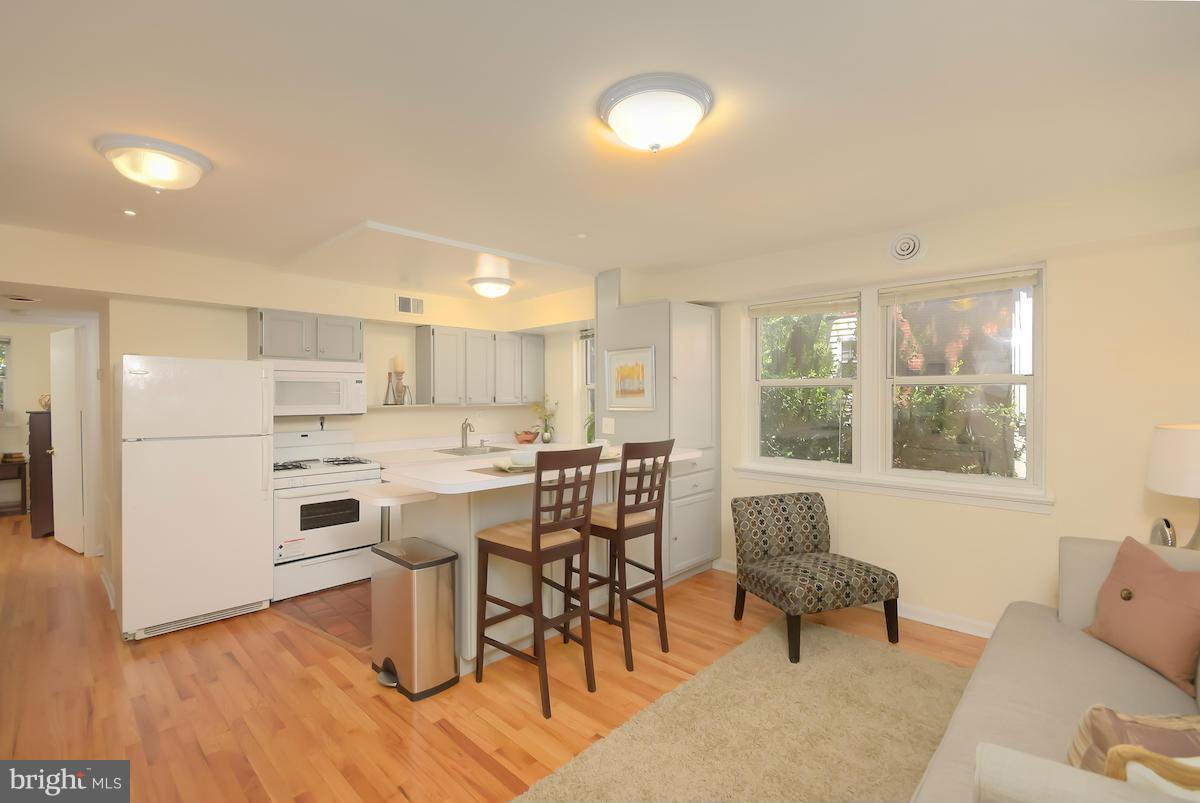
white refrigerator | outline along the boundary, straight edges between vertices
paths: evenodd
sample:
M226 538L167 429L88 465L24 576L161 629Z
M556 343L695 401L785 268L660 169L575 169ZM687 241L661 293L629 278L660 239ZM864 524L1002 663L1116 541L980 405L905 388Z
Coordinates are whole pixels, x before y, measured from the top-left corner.
M127 639L141 638L264 608L272 595L272 366L266 362L155 357L124 355L120 403L121 467L120 613L122 636Z

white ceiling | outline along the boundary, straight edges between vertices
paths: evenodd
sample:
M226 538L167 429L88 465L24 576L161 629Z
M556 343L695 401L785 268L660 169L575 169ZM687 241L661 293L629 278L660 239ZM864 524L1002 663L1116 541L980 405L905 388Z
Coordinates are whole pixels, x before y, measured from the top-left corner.
M542 0L462 3L211 1L202 5L137 1L117 3L9 3L0 31L0 221L307 269L319 259L300 255L368 220L582 269L679 267L783 249L824 237L902 225L928 216L1200 167L1200 3L1141 3L1068 0L991 3L853 0L750 2L715 0L583 3ZM715 108L688 144L654 156L620 147L594 117L594 103L608 84L637 72L685 71L714 88ZM128 131L176 141L209 155L216 168L195 190L157 195L122 178L91 149L95 135ZM388 260L341 261L336 275L372 283L388 278ZM430 266L395 264L397 283L408 270L429 279Z

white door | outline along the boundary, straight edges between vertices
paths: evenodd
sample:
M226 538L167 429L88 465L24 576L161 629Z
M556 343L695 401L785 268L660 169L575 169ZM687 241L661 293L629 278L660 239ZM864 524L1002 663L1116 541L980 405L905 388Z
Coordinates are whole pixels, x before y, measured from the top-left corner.
M515 404L521 402L521 335L507 333L496 333L495 338L495 401L499 404Z
M465 342L464 331L460 329L437 327L433 334L433 358L432 362L433 374L433 403L437 405L461 405L464 401L463 391Z
M122 426L121 439L139 439L270 434L273 422L272 405L272 370L269 364L259 361L248 361L153 357L125 355L123 360Z
M468 330L465 336L465 395L467 404L491 404L494 398L495 376L495 345L492 334L487 332Z
M268 436L128 442L121 444L122 466L122 632L127 632L267 600L272 596L273 539L272 532L271 470L272 439Z
M76 384L76 333L73 328L51 333L50 337L52 462L52 480L54 525L54 539L77 552L83 553L84 546L82 418Z

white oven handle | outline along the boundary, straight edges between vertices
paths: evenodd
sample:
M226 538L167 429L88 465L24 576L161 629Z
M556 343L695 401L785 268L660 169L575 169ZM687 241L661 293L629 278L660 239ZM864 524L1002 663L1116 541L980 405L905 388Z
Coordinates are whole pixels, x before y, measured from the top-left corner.
M353 487L371 484L378 484L381 480L363 480L338 485L324 486L317 488L284 489L275 491L275 497L279 499L301 499L326 496L340 496Z

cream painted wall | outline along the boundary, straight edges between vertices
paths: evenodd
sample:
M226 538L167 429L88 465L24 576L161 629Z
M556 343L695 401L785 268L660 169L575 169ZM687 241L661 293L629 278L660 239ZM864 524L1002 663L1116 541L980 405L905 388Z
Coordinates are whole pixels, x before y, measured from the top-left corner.
M8 377L7 395L0 428L0 452L24 452L28 458L28 410L39 410L38 395L50 392L50 333L67 327L61 326L0 321L0 337L7 337L11 340L8 358ZM0 505L16 502L20 494L18 482L0 482Z
M925 239L927 254L914 265L903 269L887 257L893 231L727 264L659 276L641 275L626 285L626 301L657 297L724 301L721 315L723 562L735 562L727 502L731 497L804 488L803 483L743 480L733 468L744 460L743 374L752 358L745 336L745 300L852 287L867 282L1043 262L1047 265L1047 487L1057 501L1048 515L827 489L835 550L894 569L900 577L902 605L915 606L942 622L985 631L1014 599L1055 603L1058 536L1146 539L1154 517L1169 516L1187 534L1197 522L1196 502L1149 493L1142 487L1151 429L1155 423L1200 421L1200 327L1195 326L1195 299L1200 296L1200 173L1087 197L1079 196L911 225Z
M557 331L545 334L545 359L546 363L545 390L549 401L559 403L555 423L555 440L564 443L583 443L583 387L577 361L578 331Z

